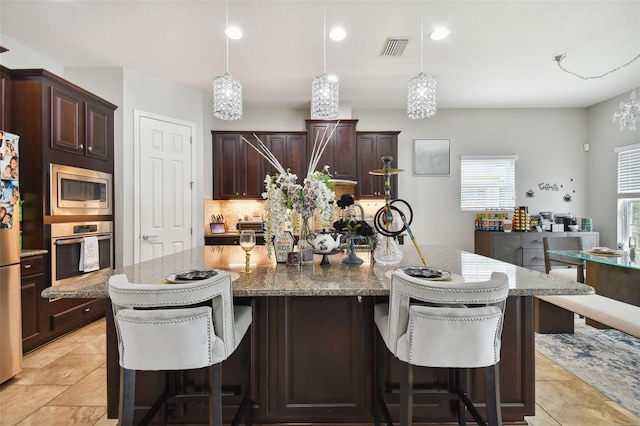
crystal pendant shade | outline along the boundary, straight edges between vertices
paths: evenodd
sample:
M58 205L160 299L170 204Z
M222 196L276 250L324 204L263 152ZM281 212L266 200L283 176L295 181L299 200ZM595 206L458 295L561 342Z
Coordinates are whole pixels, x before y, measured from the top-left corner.
M637 129L636 124L640 118L640 102L636 98L636 93L634 89L631 94L631 98L629 102L625 103L621 102L620 105L619 111L615 112L613 118L613 122L618 122L620 131L624 129L626 125L629 125L629 130L633 131Z
M332 119L337 117L339 112L339 79L335 76L330 76L325 73L320 76L314 78L312 82L311 119Z
M409 81L408 90L407 117L411 119L422 119L426 117L431 117L435 115L437 110L436 101L436 90L437 82L435 77L424 73L420 71L419 75L413 78Z
M223 120L236 120L241 119L243 114L242 95L242 85L240 81L235 79L227 72L223 76L219 76L214 79L213 86L213 102L214 116Z

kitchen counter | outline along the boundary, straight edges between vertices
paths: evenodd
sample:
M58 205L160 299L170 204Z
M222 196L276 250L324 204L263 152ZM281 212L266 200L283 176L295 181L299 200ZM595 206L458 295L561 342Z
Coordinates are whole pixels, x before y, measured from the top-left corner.
M21 249L20 257L22 258L40 255L44 255L48 253L48 250L40 249L23 249L22 251Z
M354 426L373 423L374 376L375 354L373 342L377 332L373 319L374 304L388 300L391 271L396 267L372 264L368 251L357 252L364 262L361 266L341 264L345 252L329 256L331 266L319 266L322 257L317 254L312 265L288 266L267 258L265 248L256 246L251 253L251 274L244 274L244 251L238 246L204 246L107 272L44 290L43 297L81 298L108 297L107 281L115 273L125 273L132 283L166 283L165 277L180 271L207 268L221 268L232 272L234 302L253 306L252 338L245 338L232 357L223 363L223 377L227 386L238 386L243 376L240 359L250 356L252 381L252 417L256 424L296 425L317 422ZM503 271L509 276L510 288L505 315L501 354L501 396L503 421L524 424L524 417L535 415L534 310L533 295L592 294L593 287L567 281L500 261L442 246L421 246L429 265L445 269L469 281L487 280L492 271ZM110 311L107 315L107 385L108 417L115 418L118 412L119 371L117 341L113 317ZM421 424L457 422L457 405L444 400L439 403L414 402L414 421ZM415 386L445 390L453 385L450 372L440 369L417 368L414 379ZM206 404L173 407L169 420L170 424L204 424L207 418ZM137 404L148 405L153 403L159 377L155 371L138 375ZM468 395L483 410L483 370L469 370ZM171 391L181 391L182 383L200 383L202 371L197 370L172 372ZM395 357L388 357L389 386L398 386L400 365ZM404 258L402 265L420 265L420 259L413 245L402 247ZM222 409L225 423L231 422L233 406L232 401ZM396 417L397 407L391 403L391 415Z
M372 265L369 253L363 250L357 254L366 262L360 266L342 264L341 259L347 255L343 253L329 256L331 266L320 266L321 255L316 255L314 265L291 266L275 263L274 257L268 258L264 247L256 246L251 253L251 274L244 274L244 252L240 247L228 246L205 246L110 271L100 272L87 278L78 278L75 282L47 288L42 293L42 297L87 298L108 297L107 282L111 274L125 273L131 282L142 283L164 283L166 277L177 272L194 269L215 268L238 272L240 277L232 284L235 297L308 296L384 296L389 294L389 279L386 273L398 266ZM565 280L489 258L443 246L422 246L423 251L430 266L441 268L462 276L467 281L487 280L492 271L503 271L509 276L511 296L593 294L593 287ZM421 265L416 249L412 246L403 246L404 259L401 265Z

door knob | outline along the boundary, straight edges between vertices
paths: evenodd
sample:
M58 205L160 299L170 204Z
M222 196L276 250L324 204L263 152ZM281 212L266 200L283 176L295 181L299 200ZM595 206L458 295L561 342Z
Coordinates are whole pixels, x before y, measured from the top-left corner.
M147 240L155 238L159 238L160 236L156 234L143 234L142 237L145 240Z

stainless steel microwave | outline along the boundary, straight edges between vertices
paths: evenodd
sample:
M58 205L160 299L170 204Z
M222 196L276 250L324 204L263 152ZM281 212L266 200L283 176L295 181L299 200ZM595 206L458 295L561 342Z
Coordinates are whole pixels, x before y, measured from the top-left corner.
M54 164L50 164L50 215L54 216L63 215L112 215L112 174L75 167Z

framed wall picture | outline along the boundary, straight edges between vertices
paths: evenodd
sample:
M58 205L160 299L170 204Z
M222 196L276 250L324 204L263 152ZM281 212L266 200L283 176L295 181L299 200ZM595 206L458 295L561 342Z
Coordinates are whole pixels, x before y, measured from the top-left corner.
M450 139L414 139L413 174L417 176L450 176Z

